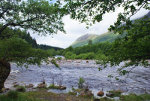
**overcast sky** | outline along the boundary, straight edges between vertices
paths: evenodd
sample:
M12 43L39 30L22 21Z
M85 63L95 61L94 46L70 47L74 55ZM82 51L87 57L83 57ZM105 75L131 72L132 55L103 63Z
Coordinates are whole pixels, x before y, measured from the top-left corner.
M68 15L64 17L63 16L63 21L65 25L64 27L66 31L66 34L59 32L55 35L51 35L43 36L42 37L35 34L31 34L32 37L36 39L38 44L44 44L52 46L58 46L56 47L66 48L72 44L77 38L85 34L97 34L99 35L104 33L108 31L109 26L113 24L116 20L118 13L122 11L122 9L118 9L117 11L113 13L109 13L107 14L103 17L103 21L102 21L99 23L97 23L89 28L90 29L86 29L86 25L82 23L79 23L78 21L70 19L70 16ZM147 13L149 12L143 9L141 9L137 14L132 17L132 19L140 17L146 14Z

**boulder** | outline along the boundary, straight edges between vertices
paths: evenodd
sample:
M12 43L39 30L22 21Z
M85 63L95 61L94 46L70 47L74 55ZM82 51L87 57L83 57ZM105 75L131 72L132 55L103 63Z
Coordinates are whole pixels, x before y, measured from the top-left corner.
M4 93L10 90L9 88L2 88L2 92Z
M103 91L99 91L97 94L97 96L104 96L104 92Z
M81 91L80 94L80 96L86 97L84 96L90 97L94 96L92 92L90 91L84 92L86 91Z
M29 85L24 86L27 88L33 88L35 86L33 84L29 84Z
M38 84L37 88L47 88L47 85L46 84L42 82L43 83Z
M20 85L16 82L13 82L13 87L16 87Z
M65 90L67 88L64 86L60 86L60 90Z
M106 96L109 97L113 97L115 95L112 93L107 93Z

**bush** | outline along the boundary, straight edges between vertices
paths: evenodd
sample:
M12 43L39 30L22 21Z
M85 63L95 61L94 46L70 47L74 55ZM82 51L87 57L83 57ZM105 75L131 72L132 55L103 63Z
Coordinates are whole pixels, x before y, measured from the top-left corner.
M83 88L83 85L85 81L82 77L80 77L78 83L78 88Z
M57 57L57 61L58 59L59 61L63 59L61 57Z
M27 89L23 86L18 86L16 90L16 91L21 92L25 92L26 90Z
M16 91L9 91L7 95L9 98L13 99L17 99L18 97L18 92Z
M51 62L53 64L57 67L59 67L59 65L57 64L55 59L52 59Z

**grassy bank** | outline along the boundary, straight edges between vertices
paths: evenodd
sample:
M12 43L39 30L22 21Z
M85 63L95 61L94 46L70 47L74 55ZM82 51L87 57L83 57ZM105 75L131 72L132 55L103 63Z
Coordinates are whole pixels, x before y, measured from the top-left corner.
M22 93L20 92L12 91L10 92L5 95L0 95L0 101L115 101L115 100L108 98L105 97L100 99L101 100L96 99L98 100L94 100L94 98L78 97L73 95L67 94L57 94L49 92L43 91L27 92ZM120 96L120 100L117 101L150 101L150 96L149 94L145 94L139 95L131 94L129 95L124 95Z

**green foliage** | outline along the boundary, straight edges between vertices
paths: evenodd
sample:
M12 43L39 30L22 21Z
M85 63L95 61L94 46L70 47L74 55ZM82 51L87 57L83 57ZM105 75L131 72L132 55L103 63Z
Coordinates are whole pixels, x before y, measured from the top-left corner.
M0 101L46 101L44 100L38 99L35 97L31 97L27 94L29 93L19 93L16 91L9 91L11 92L7 92L9 93L5 95L0 95Z
M51 62L53 64L57 67L59 67L59 65L57 64L55 59L52 59Z
M0 27L0 34L8 27L20 27L24 29L31 29L36 32L39 32L39 34L50 34L57 33L58 30L64 32L63 24L62 19L63 15L66 13L65 10L66 9L61 8L61 6L60 2L52 3L47 2L49 1L43 0L28 0L26 1L22 0L18 0L15 2L14 0L10 1L4 0L0 2L0 18L2 21L0 22L2 25L2 27Z
M39 48L45 50L50 50L54 49L54 51L61 50L63 48L56 47L45 45L39 44L41 45L36 46Z
M114 95L111 97L120 97L122 93L122 91L118 90L113 90L108 92Z
M124 96L126 95L122 95L120 99L122 100L120 101L149 101L150 99L150 95L148 94L137 95L135 94L132 94L128 95Z
M18 97L18 93L19 92L15 91L12 90L8 92L7 96L12 99L17 99Z
M83 88L83 85L85 82L84 78L80 77L78 83L78 88L81 88L79 89Z
M102 21L103 17L106 13L113 12L114 12L120 7L122 7L124 10L124 12L120 12L118 15L117 21L113 24L115 25L110 26L110 30L114 30L118 31L118 29L123 32L124 30L129 29L132 24L130 20L130 17L137 13L141 8L146 8L144 9L150 10L149 4L149 0L115 0L65 0L66 2L66 6L65 4L64 8L67 8L69 13L71 14L71 18L74 19L76 19L83 23L83 22L87 24L87 26L91 26L91 25L96 23ZM124 22L125 22L127 26L123 26L122 28L119 27L123 25L121 24Z
M60 57L57 58L58 62L59 61L63 59Z
M127 62L126 62L125 67L133 65L137 66L138 65L142 65L147 66L149 65L147 61L149 58L150 60L149 50L150 52L150 33L149 35L150 29L149 30L150 24L150 22L149 24L150 18L142 18L144 19L136 20L134 23L131 29L126 31L127 33L125 37L117 40L114 43L113 41L112 48L108 51L108 55L109 57L107 61L110 61L111 65L118 65L123 61L129 61ZM125 73L124 71L123 74Z
M88 43L88 45L92 45L92 40L89 40Z
M26 92L26 88L23 86L17 86L16 91L21 92Z
M0 40L0 47L1 51L0 55L0 59L3 59L9 62L14 62L18 64L19 65L23 65L24 63L31 64L35 64L40 65L42 60L45 61L47 61L48 53L42 50L38 49L33 49L31 45L29 45L26 41L19 38L17 38L13 37L15 38L3 39L5 40Z
M61 87L57 86L54 86L56 85L52 84L47 88L54 89L59 89Z

